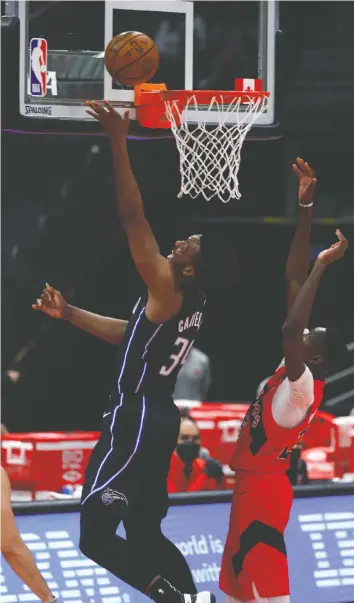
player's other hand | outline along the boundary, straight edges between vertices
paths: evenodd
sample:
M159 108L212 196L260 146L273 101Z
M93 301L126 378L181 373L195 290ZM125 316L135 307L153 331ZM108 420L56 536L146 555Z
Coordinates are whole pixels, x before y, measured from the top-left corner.
M338 239L338 242L334 244L328 249L321 252L316 260L321 264L326 266L336 261L337 261L343 257L348 247L348 240L344 236L338 228L336 231L336 235Z
M126 137L129 127L130 120L129 119L129 110L125 111L123 117L118 113L108 101L102 101L101 103L94 101L86 101L85 104L90 109L86 109L86 113L100 122L109 136L119 136Z
M307 162L300 158L297 158L297 163L293 165L293 171L297 174L299 183L299 190L298 197L299 203L304 205L308 205L312 203L315 190L317 182L314 172Z
M65 300L61 293L46 283L46 285L42 292L41 296L37 299L36 303L32 305L33 309L42 311L44 313L54 318L61 319L66 319L68 312L68 305Z

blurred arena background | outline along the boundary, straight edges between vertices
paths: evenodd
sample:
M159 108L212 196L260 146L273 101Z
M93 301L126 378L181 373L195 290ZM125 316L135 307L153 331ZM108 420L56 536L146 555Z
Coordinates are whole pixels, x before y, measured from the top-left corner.
M321 410L341 418L354 412L354 181L353 177L354 95L354 4L350 2L276 2L277 17L275 78L275 118L273 126L256 128L243 147L240 174L241 200L226 204L177 197L180 179L175 140L133 128L128 145L133 167L143 198L147 215L164 253L169 251L172 242L193 232L215 229L232 237L241 259L241 274L236 294L221 301L210 299L207 322L198 345L210 360L211 382L203 408L192 412L201 429L201 443L216 457L213 441L203 426L210 416L219 421L218 403L231 403L229 420L243 412L246 405L253 400L260 382L273 372L281 356L281 328L285 315L285 264L296 217L297 183L290 166L297 157L303 157L314 167L318 180L312 237L314 257L333 240L335 229L339 226L351 243L346 257L326 273L318 294L310 324L340 327L351 352L352 366L342 374L330 378ZM76 120L33 119L19 113L19 51L20 27L15 2L2 2L2 158L2 420L14 441L16 432L98 431L113 375L115 348L65 324L32 311L31 306L47 281L62 292L69 303L107 316L127 318L141 290L116 213L109 142L97 125ZM30 2L30 20L52 48L74 51L88 49L103 52L103 2L64 2ZM227 2L202 2L213 7L206 11L204 27L209 31L211 20L218 14L219 32L215 33L213 53L225 52L231 62L244 52L243 70L248 60L247 48L231 44L233 31L228 29L224 49L217 45L217 36L227 28ZM331 476L354 480L354 431L346 430L349 439L346 469L333 469ZM82 76L70 80L70 65L60 68L58 61L58 94L70 95ZM301 603L350 603L348 598L317 598L315 594ZM213 77L207 48L200 55L206 80ZM329 447L330 428L315 443L315 447ZM230 429L228 445L232 446L237 431ZM234 77L258 76L253 73L233 73ZM226 466L225 449L219 461ZM340 453L333 466L340 467Z

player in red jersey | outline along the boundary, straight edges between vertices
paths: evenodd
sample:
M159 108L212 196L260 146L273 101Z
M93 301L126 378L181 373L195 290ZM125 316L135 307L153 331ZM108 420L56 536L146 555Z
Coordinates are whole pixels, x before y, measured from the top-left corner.
M308 331L307 327L319 282L328 265L342 258L349 244L340 231L336 231L338 242L320 253L308 278L310 258L310 238L313 198L316 182L313 172L307 163L299 158L293 168L299 179L299 193L300 217L292 243L286 269L288 314L282 329L284 355L285 359L266 384L257 400L251 405L244 419L230 466L236 473L236 483L233 496L228 534L225 546L220 576L220 589L228 595L228 603L289 603L289 581L284 532L289 519L292 502L292 487L286 473L289 467L289 458L291 450L307 430L322 400L325 376L338 369L347 353L346 347L336 332L330 329L318 328Z

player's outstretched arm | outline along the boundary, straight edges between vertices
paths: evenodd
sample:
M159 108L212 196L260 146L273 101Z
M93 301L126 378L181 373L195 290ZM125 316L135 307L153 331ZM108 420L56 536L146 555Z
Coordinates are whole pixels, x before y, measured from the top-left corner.
M1 552L12 569L20 578L42 602L55 602L56 600L45 581L41 575L29 550L18 531L11 506L11 492L9 480L4 469L1 466Z
M158 301L172 306L180 300L176 291L172 269L168 260L161 255L158 245L144 214L143 203L130 163L126 141L129 125L128 111L122 118L107 101L102 104L95 102L87 102L88 109L87 113L99 121L103 126L110 138L112 150L115 176L115 182L119 216L128 238L129 245L133 260L138 271L153 297Z
M52 317L65 320L96 337L113 344L119 344L123 339L127 324L127 321L101 316L67 304L61 293L47 283L36 303L32 305L33 309L38 310Z
M303 359L303 336L304 330L307 326L318 287L322 276L327 266L332 263L342 258L348 246L348 241L338 229L336 233L339 241L333 245L328 249L320 253L310 274L297 296L288 314L282 329L283 341L283 348L287 372L287 375L290 381L297 381L305 370L305 365Z
M309 273L310 261L310 251L311 243L310 238L312 221L313 199L317 182L312 169L303 159L297 158L297 163L293 165L293 170L297 175L299 183L298 201L299 205L299 214L298 223L293 238L287 262L286 271L286 278L287 310L289 311L293 304L299 291L306 280Z

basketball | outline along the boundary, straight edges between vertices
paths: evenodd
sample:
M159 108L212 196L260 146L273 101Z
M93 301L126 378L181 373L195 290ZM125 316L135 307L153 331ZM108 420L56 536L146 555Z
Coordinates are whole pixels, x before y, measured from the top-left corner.
M159 65L159 54L158 49L154 41L149 37L142 33L134 31L128 31L115 36L106 47L104 59L106 68L114 81L124 85L133 86L149 81L155 74Z

